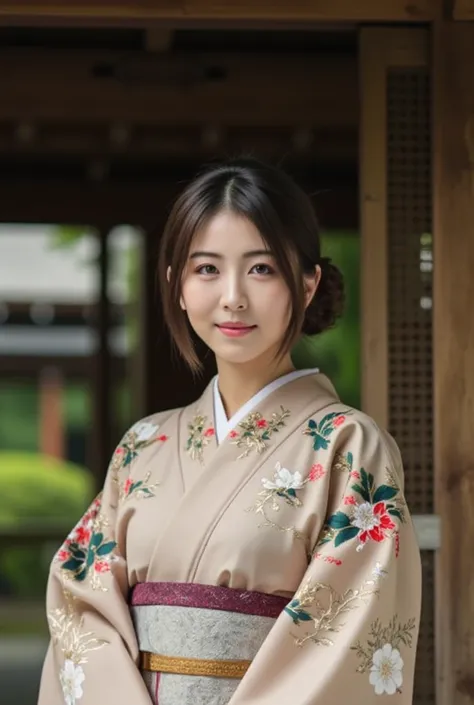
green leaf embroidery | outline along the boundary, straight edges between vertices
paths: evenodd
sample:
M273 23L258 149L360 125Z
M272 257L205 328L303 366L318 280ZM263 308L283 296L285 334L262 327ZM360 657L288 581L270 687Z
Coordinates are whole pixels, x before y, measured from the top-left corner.
M64 563L62 564L62 568L66 570L75 572L76 571L82 566L84 561L73 558L71 558Z
M102 557L111 553L117 545L115 541L111 541L104 543L96 549L96 555Z
M370 502L370 494L367 489L362 486L358 484L353 484L352 487L353 491L358 493L363 499L366 502Z
M297 625L302 621L312 621L313 619L311 615L306 611L300 607L300 600L293 600L288 606L284 608L285 612L290 615L295 625Z
M342 511L338 511L337 513L329 517L327 524L330 527L334 529L342 529L346 527L350 526L350 520L348 516Z
M398 509L394 508L390 508L389 510L388 508L388 513L393 516L397 518L402 522L403 522L404 518L400 511Z
M349 526L351 527L344 528L339 531L335 539L335 545L336 547L354 538L359 534L360 530L359 528L354 526Z
M398 493L398 489L394 488L387 485L381 485L375 492L373 498L373 502L376 503L382 501L387 501L393 499Z
M90 542L90 546L93 547L99 547L103 540L103 534L102 532L98 532L93 534L91 539Z

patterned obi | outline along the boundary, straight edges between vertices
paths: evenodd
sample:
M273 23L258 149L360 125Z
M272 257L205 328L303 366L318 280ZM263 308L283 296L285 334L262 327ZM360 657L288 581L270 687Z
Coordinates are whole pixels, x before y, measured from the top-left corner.
M155 705L226 705L276 620L288 602L286 598L255 592L189 583L139 583L133 589L131 599L131 611L139 644L142 675Z

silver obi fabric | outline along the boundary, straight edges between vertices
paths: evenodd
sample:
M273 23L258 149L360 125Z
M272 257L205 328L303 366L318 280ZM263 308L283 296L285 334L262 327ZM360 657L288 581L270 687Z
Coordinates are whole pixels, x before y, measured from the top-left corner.
M132 605L131 610L140 650L161 655L188 658L223 660L252 660L255 656L275 622L275 616L264 616L204 607L173 605ZM153 701L157 705L227 705L239 683L239 679L182 675L143 671L143 676Z

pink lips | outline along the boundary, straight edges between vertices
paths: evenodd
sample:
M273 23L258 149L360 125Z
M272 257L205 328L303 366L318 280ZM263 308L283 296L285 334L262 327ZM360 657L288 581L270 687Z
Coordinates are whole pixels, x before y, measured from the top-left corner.
M216 325L220 331L225 335L229 337L241 337L246 335L256 328L256 326L249 326L241 322L229 322L231 321Z

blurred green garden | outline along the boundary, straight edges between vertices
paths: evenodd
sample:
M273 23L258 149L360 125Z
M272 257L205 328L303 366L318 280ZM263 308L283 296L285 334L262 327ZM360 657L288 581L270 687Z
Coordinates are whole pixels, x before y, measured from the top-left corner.
M85 510L95 491L92 475L87 466L87 457L83 451L91 429L90 395L87 381L64 382L62 405L63 426L67 439L65 460L58 460L39 454L40 412L39 390L34 379L0 379L0 481L2 489L0 496L0 556L0 597L39 603L43 601L49 563L58 544L50 541L35 541L34 546L7 539L27 530L41 537L42 526L52 525L67 533ZM323 250L342 270L346 283L346 307L344 316L334 329L315 339L303 339L295 348L293 356L296 367L318 367L332 379L342 399L350 405L360 407L359 274L359 238L355 232L331 232L323 236ZM126 380L117 396L123 400L130 394L130 385L134 381ZM138 289L137 276L130 276L128 287ZM129 317L131 332L135 329L133 318ZM136 296L131 290L129 300L136 301ZM120 414L121 422L125 423L126 413ZM129 253L132 264L137 258Z

